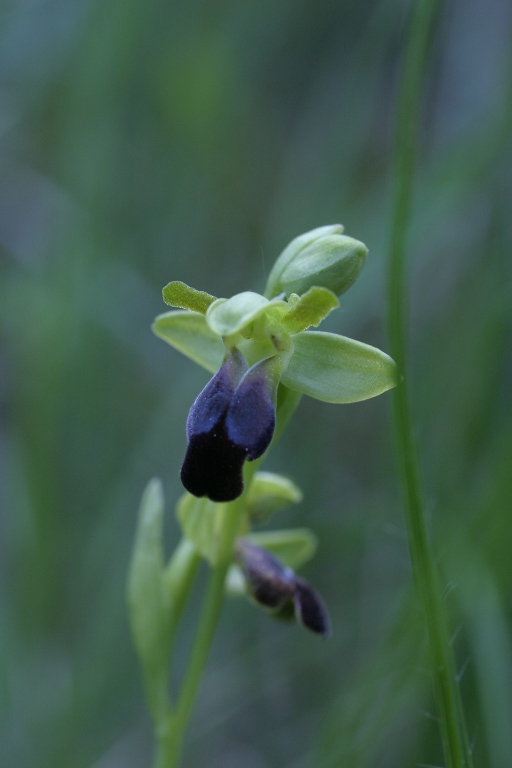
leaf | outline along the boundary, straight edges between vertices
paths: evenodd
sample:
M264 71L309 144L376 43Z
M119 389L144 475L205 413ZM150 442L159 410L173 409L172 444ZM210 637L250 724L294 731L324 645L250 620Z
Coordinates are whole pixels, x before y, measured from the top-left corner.
M192 288L180 281L173 281L164 287L162 293L165 303L171 306L189 310L205 314L208 308L217 298L204 292Z
M247 497L247 511L253 523L261 523L269 519L275 511L291 503L299 503L302 499L302 492L292 481L280 475L268 472L257 472L254 477L250 486Z
M297 334L311 326L317 326L331 311L339 306L339 302L336 296L333 292L326 288L315 286L311 288L296 301L291 309L282 317L282 322L287 331L293 334Z
M168 678L169 631L173 607L168 593L164 587L162 531L163 525L164 501L162 485L159 479L152 479L146 488L141 501L134 547L129 570L127 589L127 600L132 633L143 671L146 694L150 711L155 724L161 722L166 716L169 704L166 696L162 696L162 682Z
M206 314L207 323L213 332L221 336L229 336L240 332L269 309L274 315L279 305L287 308L286 302L271 302L263 296L257 293L248 291L236 295L228 299L219 299L210 306Z
M397 382L396 365L389 356L376 348L336 334L313 331L306 331L294 336L294 352L281 381L287 386L322 401L334 403L347 403L361 401L378 395L395 386Z
M305 528L298 528L286 530L252 533L245 536L248 541L267 550L291 568L296 569L311 559L315 554L318 544L317 538L313 532Z
M217 556L218 513L222 505L218 505L206 498L198 498L187 492L179 499L176 510L176 514L184 535L194 546L200 554L212 564L215 564Z
M141 501L134 547L128 576L127 595L132 631L136 647L143 665L150 666L156 663L161 653L166 634L167 613L162 582L163 559L162 536L164 501L161 482L157 479L152 479L146 488Z
M177 310L159 315L155 320L152 326L153 332L160 338L212 373L216 372L220 366L225 354L225 349L220 337L209 328L203 315L195 312Z

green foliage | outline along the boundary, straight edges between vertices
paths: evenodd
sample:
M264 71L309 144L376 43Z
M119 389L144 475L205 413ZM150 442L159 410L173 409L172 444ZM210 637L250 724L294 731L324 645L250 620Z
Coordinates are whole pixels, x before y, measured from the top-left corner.
M160 481L153 479L147 486L140 505L138 524L130 567L127 588L127 598L133 636L144 674L149 708L156 723L166 714L168 705L166 688L162 683L162 678L167 672L168 647L170 638L169 631L172 607L172 597L165 588L163 577L163 557L162 536L164 505L163 491Z

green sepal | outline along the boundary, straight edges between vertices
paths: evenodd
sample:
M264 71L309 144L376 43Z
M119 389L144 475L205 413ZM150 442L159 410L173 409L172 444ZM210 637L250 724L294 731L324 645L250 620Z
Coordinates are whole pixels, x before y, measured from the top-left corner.
M221 505L217 504L206 498L198 498L187 492L179 498L176 509L176 515L184 536L191 542L202 557L209 561L213 566L216 562L218 551L219 513Z
M282 382L288 387L322 401L334 403L348 403L360 401L376 396L397 385L396 364L387 354L371 346L336 334L314 331L306 331L294 336L294 352L282 377Z
M330 289L314 286L309 289L306 293L293 302L292 306L289 310L283 317L281 321L286 330L292 334L296 334L312 326L318 326L321 321L334 309L340 306L336 295Z
M337 224L320 227L302 234L291 241L282 252L274 264L268 278L265 292L265 296L271 298L279 294L284 290L281 284L281 278L282 274L288 266L301 252L305 248L318 239L327 235L340 234L344 231L344 226Z
M247 327L268 310L274 315L278 309L278 305L281 304L283 313L287 307L285 302L271 302L263 296L254 292L246 291L227 299L219 299L210 306L206 314L206 318L208 325L212 331L220 336L230 336L244 331Z
M269 472L257 472L252 481L247 496L247 509L251 522L258 524L266 521L279 509L293 503L299 503L302 499L302 492L292 481L285 477Z
M212 373L218 370L223 360L226 351L221 338L210 329L203 314L195 312L177 310L158 315L152 326L153 333L176 349Z
M306 528L249 533L245 537L250 542L269 551L286 565L293 569L297 569L312 558L317 550L318 542L317 538L311 530Z
M173 281L164 287L162 293L164 302L173 307L185 309L200 313L205 314L208 308L217 298L205 292L199 291L191 287L180 281Z
M164 500L161 482L154 478L147 486L142 498L139 511L137 528L128 576L127 589L127 601L133 638L143 670L148 703L154 721L157 722L167 710L168 704L166 687L162 683L167 677L169 630L172 610L170 594L164 586L163 575L163 553L162 536Z

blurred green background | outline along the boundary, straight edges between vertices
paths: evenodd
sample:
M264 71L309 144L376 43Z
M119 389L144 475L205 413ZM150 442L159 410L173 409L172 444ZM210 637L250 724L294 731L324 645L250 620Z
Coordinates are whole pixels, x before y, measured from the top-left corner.
M393 0L171 2L131 0L4 0L0 15L0 764L8 768L137 768L150 765L151 732L125 612L124 585L141 492L151 475L164 479L168 505L167 540L170 551L178 536L172 509L182 490L178 473L185 447L185 414L208 375L151 335L150 322L164 308L160 291L173 278L220 296L262 288L273 261L291 238L314 227L339 221L371 250L363 273L324 327L385 349L385 275L391 187L390 150L398 71L409 4ZM433 43L421 130L420 160L410 240L411 272L410 377L430 523L451 613L453 639L476 766L509 768L512 751L512 356L511 311L512 185L511 6L506 0L445 3ZM275 526L310 525L320 538L319 553L302 572L323 594L332 612L334 636L329 642L273 621L244 601L227 601L188 735L184 768L381 768L443 763L421 620L414 598L390 436L389 394L364 403L336 407L304 398L289 429L264 466L297 479L306 494L300 507L278 514ZM178 649L177 677L183 667L201 594L201 578Z

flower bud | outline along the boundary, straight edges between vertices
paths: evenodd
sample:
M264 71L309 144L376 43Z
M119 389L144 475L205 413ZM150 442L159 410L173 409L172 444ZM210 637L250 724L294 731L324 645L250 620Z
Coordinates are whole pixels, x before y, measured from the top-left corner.
M285 565L266 550L253 544L246 539L239 539L236 546L235 554L244 575L248 592L255 602L271 612L277 618L289 620L294 616L299 623L313 632L326 637L330 635L330 624L328 612L321 598L306 581L297 576L292 569Z
M319 228L292 241L278 259L270 275L267 295L274 295L283 292L288 296L292 293L303 294L314 286L323 287L329 289L338 296L345 292L354 282L362 268L367 252L366 246L361 242L340 233L341 226Z

